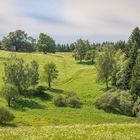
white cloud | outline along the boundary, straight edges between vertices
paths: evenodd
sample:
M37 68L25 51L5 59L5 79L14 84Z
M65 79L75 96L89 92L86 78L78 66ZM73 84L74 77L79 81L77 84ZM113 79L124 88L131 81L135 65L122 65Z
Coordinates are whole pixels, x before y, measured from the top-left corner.
M20 29L24 30L32 35L37 35L41 32L46 32L54 37L58 37L60 41L63 40L63 36L71 37L73 36L78 37L82 36L84 37L91 38L91 36L97 36L102 38L101 40L107 39L107 37L112 36L116 37L120 36L121 40L126 38L121 38L123 36L128 36L133 28L140 25L140 14L139 16L140 8L139 10L140 1L136 0L132 1L133 0L42 0L38 1L30 0L31 1L25 0L0 0L1 4L0 5L0 32L5 33L16 30L16 29ZM65 22L64 23L60 23L53 21L53 22L48 19L45 20L30 16L30 14L38 15L44 17L48 17L54 19L60 20ZM108 38L108 40L113 40L111 39ZM62 37L62 39L59 38Z

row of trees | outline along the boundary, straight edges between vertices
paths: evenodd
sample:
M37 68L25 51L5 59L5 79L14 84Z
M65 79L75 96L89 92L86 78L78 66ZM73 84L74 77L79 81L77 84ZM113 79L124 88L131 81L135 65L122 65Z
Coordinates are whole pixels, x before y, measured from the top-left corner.
M5 50L20 52L32 52L37 51L47 53L53 53L57 51L58 52L75 52L75 57L78 59L84 59L83 56L80 58L79 53L81 53L76 51L77 49L80 51L78 46L81 44L83 49L86 45L88 49L89 45L91 50L92 47L92 49L99 48L99 46L105 45L107 44L111 44L115 46L115 48L124 48L125 42L120 42L116 43L110 42L104 42L101 44L99 43L95 44L91 44L87 41L80 39L75 43L67 44L56 44L54 39L48 35L44 33L40 33L39 37L37 40L33 38L23 31L21 30L17 30L13 32L11 32L0 41L0 49ZM82 51L83 54L83 50Z
M20 52L30 52L37 51L47 53L47 52L50 53L54 53L56 50L56 45L54 39L49 36L43 33L40 33L39 38L38 40L35 39L30 36L28 36L28 34L21 30L16 30L15 32L11 32L7 35L9 36L4 37L0 43L0 49L5 50Z
M21 58L19 58L12 54L7 60L4 64L4 78L3 76L4 84L5 84L2 91L5 98L7 100L8 106L11 106L13 101L14 101L21 95L25 95L29 87L35 87L38 83L40 77L39 76L39 71L38 73L39 65L36 60L35 62L34 60L29 63L30 64L25 64L24 60ZM53 80L57 78L58 74L58 72L54 63L51 62L44 65L44 71L43 80L48 83L48 87L51 88L51 84Z

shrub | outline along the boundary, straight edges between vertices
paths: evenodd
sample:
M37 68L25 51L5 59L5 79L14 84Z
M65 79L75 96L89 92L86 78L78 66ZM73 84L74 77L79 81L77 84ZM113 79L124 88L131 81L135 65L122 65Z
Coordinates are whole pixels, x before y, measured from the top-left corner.
M19 94L19 92L16 86L15 86L11 84L7 84L3 87L2 91L3 95L5 98L7 102L9 107L11 107L13 101L14 101L18 98Z
M81 104L79 100L74 92L66 92L65 95L66 93L65 99L67 106L74 108L80 108L81 106Z
M129 93L127 91L123 91L119 92L117 91L112 93L108 92L103 95L98 99L96 100L95 104L96 108L105 110L107 112L117 113L120 114L131 116L133 115L132 110L134 102L133 100L133 96Z
M134 116L139 117L140 117L140 97L139 97L134 104L132 112L133 112Z
M13 114L6 109L4 108L0 108L0 122L1 124L4 123L11 121L15 118Z
M59 95L60 96L57 96L54 100L55 107L56 106L61 107L65 107L66 106L66 102L64 97Z
M55 106L61 107L65 107L68 106L74 108L80 108L81 106L81 104L78 98L77 98L75 93L71 92L65 92L65 94L64 92L65 96L59 96L55 98L54 102Z
M69 107L76 108L80 108L81 106L81 104L78 98L74 96L73 97L69 97L66 102Z

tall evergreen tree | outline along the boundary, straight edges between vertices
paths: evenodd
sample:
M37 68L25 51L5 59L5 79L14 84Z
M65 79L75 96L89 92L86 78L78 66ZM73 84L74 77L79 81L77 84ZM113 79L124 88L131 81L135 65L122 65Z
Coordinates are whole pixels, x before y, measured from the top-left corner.
M140 31L138 27L136 27L133 31L130 37L129 38L129 39L126 52L126 56L128 60L128 62L125 68L124 72L124 76L123 83L121 84L125 85L124 88L125 89L129 89L130 87L130 83L132 76L133 69L136 63L137 56L138 52L138 50L140 47Z
M133 69L132 77L131 82L131 91L132 93L137 95L140 96L140 54L137 58L136 63Z

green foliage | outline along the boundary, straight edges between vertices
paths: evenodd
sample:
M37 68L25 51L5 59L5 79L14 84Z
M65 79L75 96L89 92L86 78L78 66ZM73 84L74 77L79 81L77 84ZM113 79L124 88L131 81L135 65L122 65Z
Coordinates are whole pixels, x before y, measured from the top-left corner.
M20 30L16 30L15 32L10 32L9 35L2 40L2 49L6 50L17 51L29 52L33 52L35 49L34 47L35 43L35 39L31 38L33 37L28 37L28 36L24 31Z
M56 51L56 47L55 42L51 37L43 33L41 33L39 37L38 41L36 45L38 51L43 52L46 54L47 52L50 53L54 53Z
M115 62L114 58L113 57L112 46L104 46L102 50L102 52L98 52L96 62L97 74L98 78L97 76L97 81L105 82L106 84L107 90L108 88L108 83L110 79L109 78L111 77L113 70L113 66Z
M79 100L76 96L71 97L67 98L66 103L67 101L68 106L74 108L80 108L81 106L81 104Z
M54 99L54 102L55 106L60 107L66 107L66 102L64 97L60 95L58 96Z
M56 69L56 65L52 62L48 63L44 66L44 80L49 83L48 84L49 88L51 88L51 82L55 79L57 78L58 74L58 70Z
M27 89L29 86L33 85L33 86L37 84L39 79L38 68L38 63L36 61L32 61L30 65L26 65L24 64L24 60L21 58L17 58L16 55L11 55L4 64L4 73L5 71L4 80L5 84L11 84L15 85L18 89L20 93Z
M86 52L87 50L91 49L91 47L90 43L86 40L87 41L81 39L77 40L77 42L75 44L75 48L73 52L74 52L74 56L76 60L80 60L81 63L84 58L85 58Z
M30 85L34 86L38 84L39 76L38 70L39 66L37 62L33 60L34 61L31 61L30 65L26 65L25 71L27 79L27 82L29 82L29 87Z
M4 108L0 108L0 124L12 121L15 117L13 114L6 109Z
M95 50L88 50L86 53L85 58L86 60L90 60L91 62L91 64L93 64L95 59Z
M106 110L104 111L110 112L117 113L130 116L134 115L132 113L133 103L134 105L133 96L128 92L124 91L118 92L117 91L114 93L108 92L106 93L96 100L95 104L96 108Z
M134 116L138 117L139 119L140 117L140 97L139 97L134 104L133 108L132 112L133 111Z
M81 103L75 94L76 93L71 92L67 92L63 94L65 94L65 96L60 96L62 95L57 96L55 100L54 101L55 106L62 107L66 107L67 106L73 108L80 108L81 107Z
M16 86L17 86L18 90L21 92L24 88L26 85L26 76L24 72L24 62L22 58L17 58L16 55L11 55L4 64L4 73L5 71L4 80L5 84L12 84Z
M126 50L126 45L125 41L120 41L122 40L119 41L114 44L114 48L117 50L121 49L124 53Z
M128 64L128 59L125 59L125 54L121 51L120 50L116 52L115 57L115 62L117 63L115 63L113 72L112 77L112 82L113 86L115 86L120 89L127 89L127 85L125 85L125 81L126 83L125 78L126 68Z
M6 84L2 89L2 91L3 95L7 102L9 107L11 107L13 102L18 98L19 94L19 92L16 86L10 84Z
M130 85L131 83L131 90L132 94L136 94L136 95L140 96L140 54L137 58L136 63L133 69L132 77L131 81Z
M138 27L136 27L133 31L129 38L128 44L127 47L128 45L126 52L126 57L128 58L128 62L124 71L124 80L122 81L126 82L123 84L125 85L124 89L130 89L131 87L130 88L130 84L132 77L133 69L136 63L137 56L138 54L138 50L140 47L140 31Z

